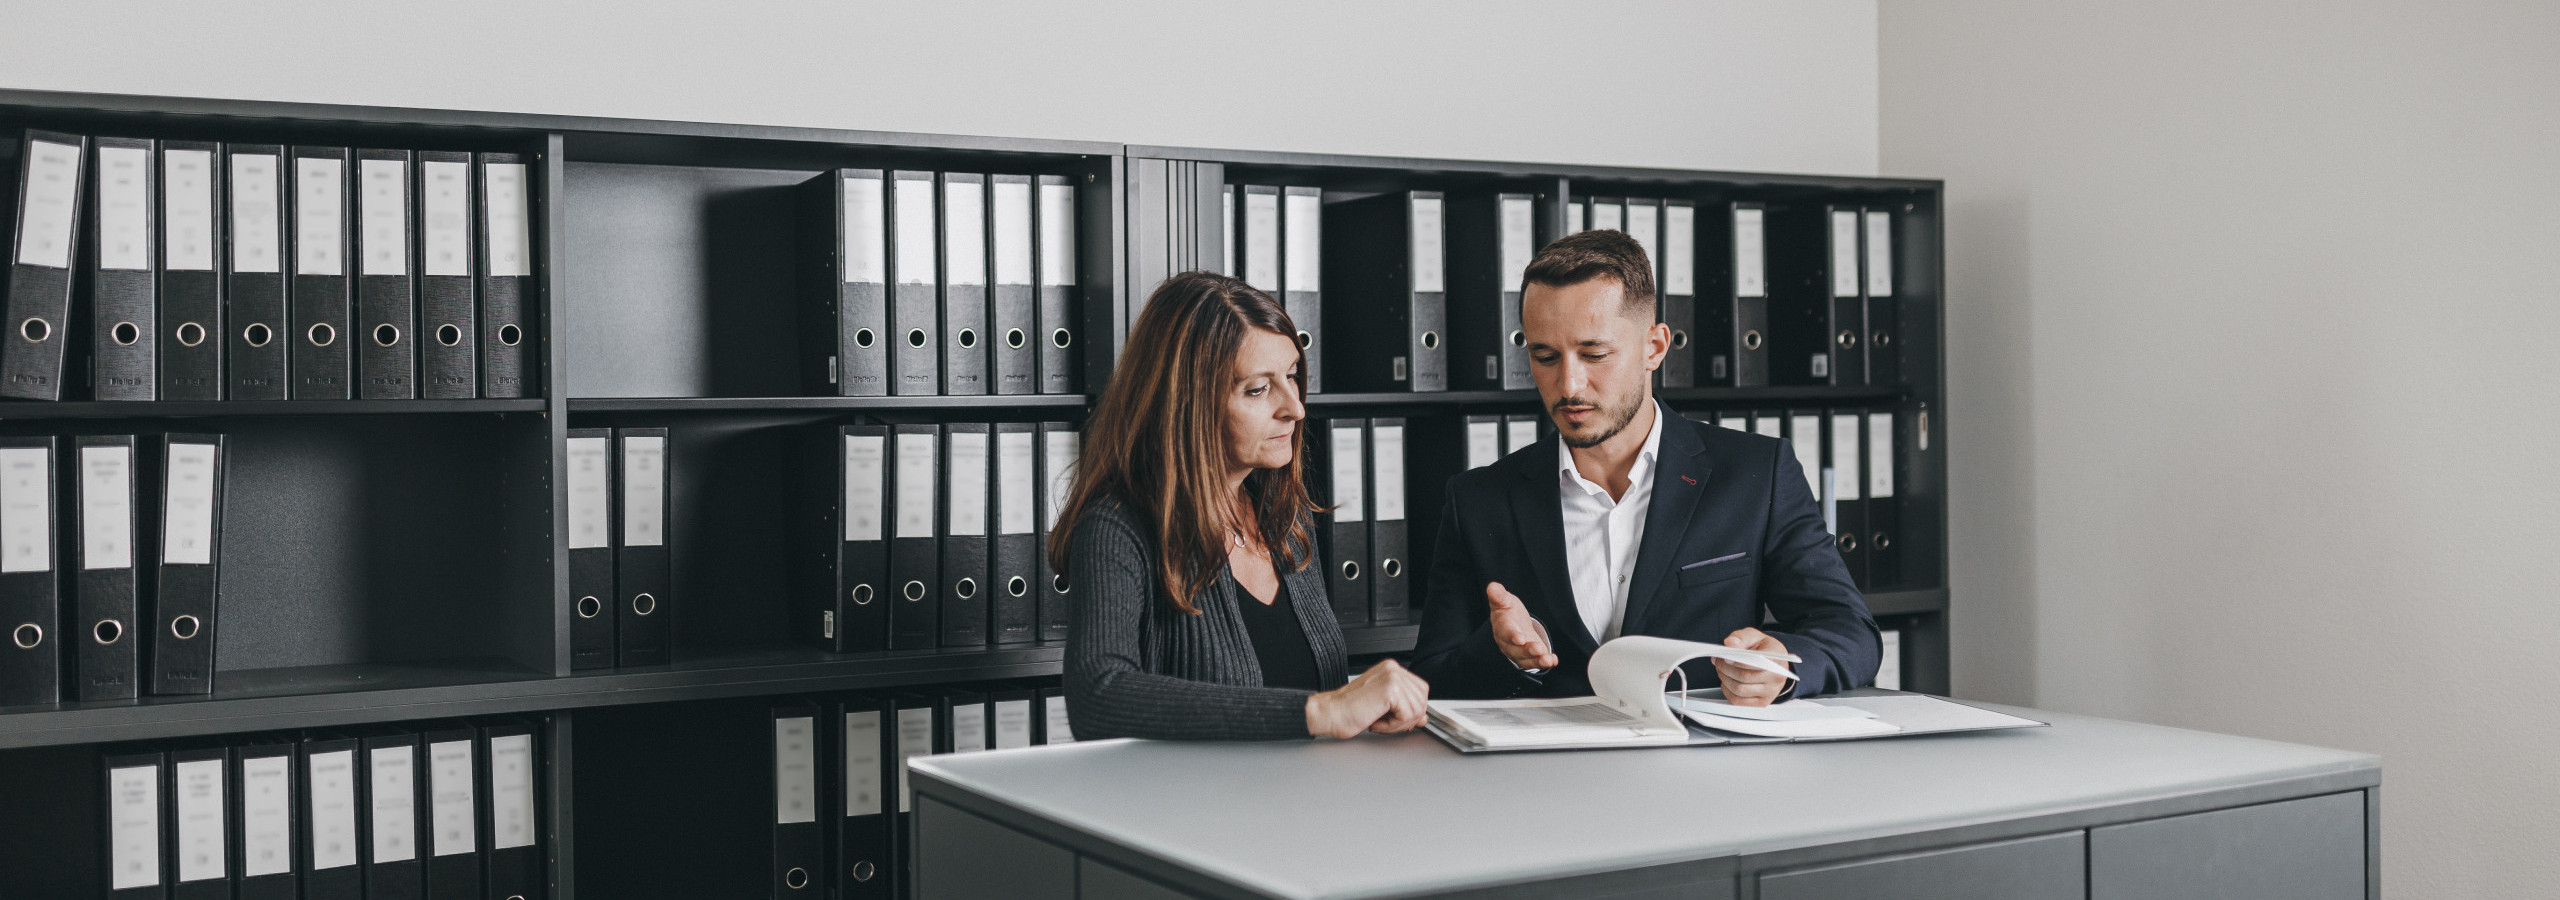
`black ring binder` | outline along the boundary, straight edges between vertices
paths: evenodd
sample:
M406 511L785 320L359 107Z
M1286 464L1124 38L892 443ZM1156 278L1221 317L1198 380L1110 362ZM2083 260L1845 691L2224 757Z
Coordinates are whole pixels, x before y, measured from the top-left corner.
M335 337L335 332L333 327L326 323L317 323L310 327L307 335L312 344L317 347L326 347L334 343Z
M263 347L273 340L273 330L267 325L260 323L253 323L243 329L243 338L251 347Z
M130 346L139 341L140 333L139 327L130 322L120 322L111 327L111 337L119 346Z
M200 633L201 620L192 615L182 615L170 619L170 628L171 636L179 640L191 640Z
M31 317L23 322L20 329L22 334L29 341L35 343L41 343L48 339L52 329L50 323L39 317Z
M206 337L206 329L200 323L188 322L180 325L175 332L178 341L183 345L189 347L201 346Z
M99 621L93 628L93 638L102 646L114 644L122 637L123 627L121 623L112 619Z

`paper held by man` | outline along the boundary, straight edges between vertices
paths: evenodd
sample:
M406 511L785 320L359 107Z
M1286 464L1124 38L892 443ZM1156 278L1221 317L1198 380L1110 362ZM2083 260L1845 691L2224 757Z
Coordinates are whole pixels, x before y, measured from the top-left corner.
M1594 697L1430 701L1428 730L1462 752L1555 749L1593 749L1680 745L1839 740L2040 726L2044 723L1923 695L1892 693L1837 696L1821 700L1795 700L1764 707L1727 705L1716 688L1665 693L1666 680L1679 676L1681 663L1702 657L1784 673L1782 662L1801 662L1793 655L1648 636L1626 636L1607 642L1591 657L1588 673Z

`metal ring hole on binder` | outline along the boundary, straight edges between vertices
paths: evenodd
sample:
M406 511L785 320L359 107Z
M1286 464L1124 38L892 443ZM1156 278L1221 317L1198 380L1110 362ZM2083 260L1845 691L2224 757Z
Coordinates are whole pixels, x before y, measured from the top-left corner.
M1381 561L1381 572L1384 577L1393 578L1400 577L1403 567L1401 561L1395 558L1389 558Z
M575 607L577 615L582 618L593 619L601 614L602 604L598 597L591 595L579 597Z
M130 346L138 342L141 332L139 327L129 322L118 322L111 329L111 339L119 346Z
M1671 334L1671 346L1675 349L1683 349L1688 347L1689 343L1689 337L1685 330L1673 330Z
M13 630L12 640L19 649L33 649L43 642L44 629L39 625L32 623L25 623Z
M866 349L872 347L876 340L874 330L867 328L857 330L854 336L854 342L857 348L862 348Z
M1872 549L1881 550L1889 549L1891 545L1891 538L1885 533L1876 531L1871 538L1870 545Z
M243 329L243 339L250 347L261 348L268 345L273 340L274 332L270 326L262 323L252 323Z
M1879 330L1873 333L1870 339L1871 347L1880 348L1890 346L1892 340L1890 332Z
M870 584L856 584L850 592L851 601L857 605L867 605L874 599L875 591Z
M400 339L400 331L396 326L386 323L376 326L372 331L372 338L378 346L389 347L397 345Z
M902 594L907 601L916 602L924 600L926 595L926 589L921 581L911 580L902 585Z
M1071 345L1073 338L1072 334L1068 329L1060 328L1054 330L1051 337L1052 345L1063 350Z
M1313 337L1308 331L1301 330L1296 333L1296 340L1298 345L1302 350L1311 348Z
M868 882L877 874L876 866L868 860L856 862L851 868L851 874L856 882Z
M124 629L121 623L115 620L109 619L100 621L93 627L93 636L100 645L110 645L119 640Z
M1512 345L1516 347L1525 347L1526 341L1525 332L1519 330L1515 330L1509 333L1509 340Z
M20 328L21 334L30 342L41 343L48 339L52 330L50 323L44 319L31 317L23 321Z
M964 577L955 584L955 590L958 596L963 599L973 598L978 587L974 578Z
M449 323L438 326L435 333L437 341L443 346L452 347L458 346L462 338L462 329L455 325Z
M1440 340L1438 333L1435 331L1425 331L1421 337L1420 344L1423 349L1435 349L1439 346Z
M907 342L914 348L922 348L928 345L928 338L925 332L920 329L911 329L907 336Z
M519 344L522 337L522 329L518 326L513 324L501 325L497 330L497 340L501 345L511 347Z
M188 322L180 325L175 331L175 337L181 345L188 347L195 347L203 344L207 337L207 331L200 323Z
M1019 576L1013 576L1006 582L1006 591L1009 596L1018 598L1026 596L1028 592L1028 580Z
M651 593L643 592L635 595L632 601L632 608L636 615L646 616L651 614L659 607L656 599Z
M1017 328L1006 331L1005 342L1008 348L1015 349L1021 349L1026 346L1028 338L1023 330Z
M1757 350L1761 348L1764 342L1762 335L1757 330L1750 330L1745 332L1742 338L1742 346L1748 350Z
M1054 593L1064 594L1069 592L1069 584L1065 575L1053 575L1051 587Z
M977 334L973 329L963 328L958 332L956 339L957 345L964 349L973 349L977 344Z
M1853 330L1843 330L1838 334L1836 339L1839 346L1844 349L1853 348L1858 344L1858 333Z
M1859 543L1856 535L1853 533L1840 535L1835 539L1839 549L1844 552L1855 551Z
M335 337L334 327L326 323L318 323L311 326L307 333L308 338L313 345L325 347L334 343Z
M1360 567L1357 561L1344 561L1341 565L1341 572L1346 580L1357 580L1360 576Z
M201 619L191 615L181 615L171 619L169 627L171 636L179 640L191 640L199 634L201 629Z
M786 872L784 881L787 887L796 890L805 888L809 882L808 872L804 868L794 867Z

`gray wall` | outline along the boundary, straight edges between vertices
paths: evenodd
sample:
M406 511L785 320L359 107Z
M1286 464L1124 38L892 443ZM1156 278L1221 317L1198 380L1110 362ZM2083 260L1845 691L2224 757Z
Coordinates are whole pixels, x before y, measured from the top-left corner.
M1880 7L1882 170L1948 179L1955 690L1969 696L2382 753L2386 762L2384 879L2393 897L2542 896L2560 879L2559 712L2560 568L2560 184L2560 8L2549 4L1895 2Z

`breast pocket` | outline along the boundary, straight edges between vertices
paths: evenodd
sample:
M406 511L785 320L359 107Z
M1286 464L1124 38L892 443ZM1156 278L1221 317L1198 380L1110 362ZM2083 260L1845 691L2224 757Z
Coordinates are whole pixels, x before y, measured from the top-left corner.
M1756 560L1747 553L1736 553L1685 564L1678 569L1678 581L1684 591L1747 577L1756 570Z

